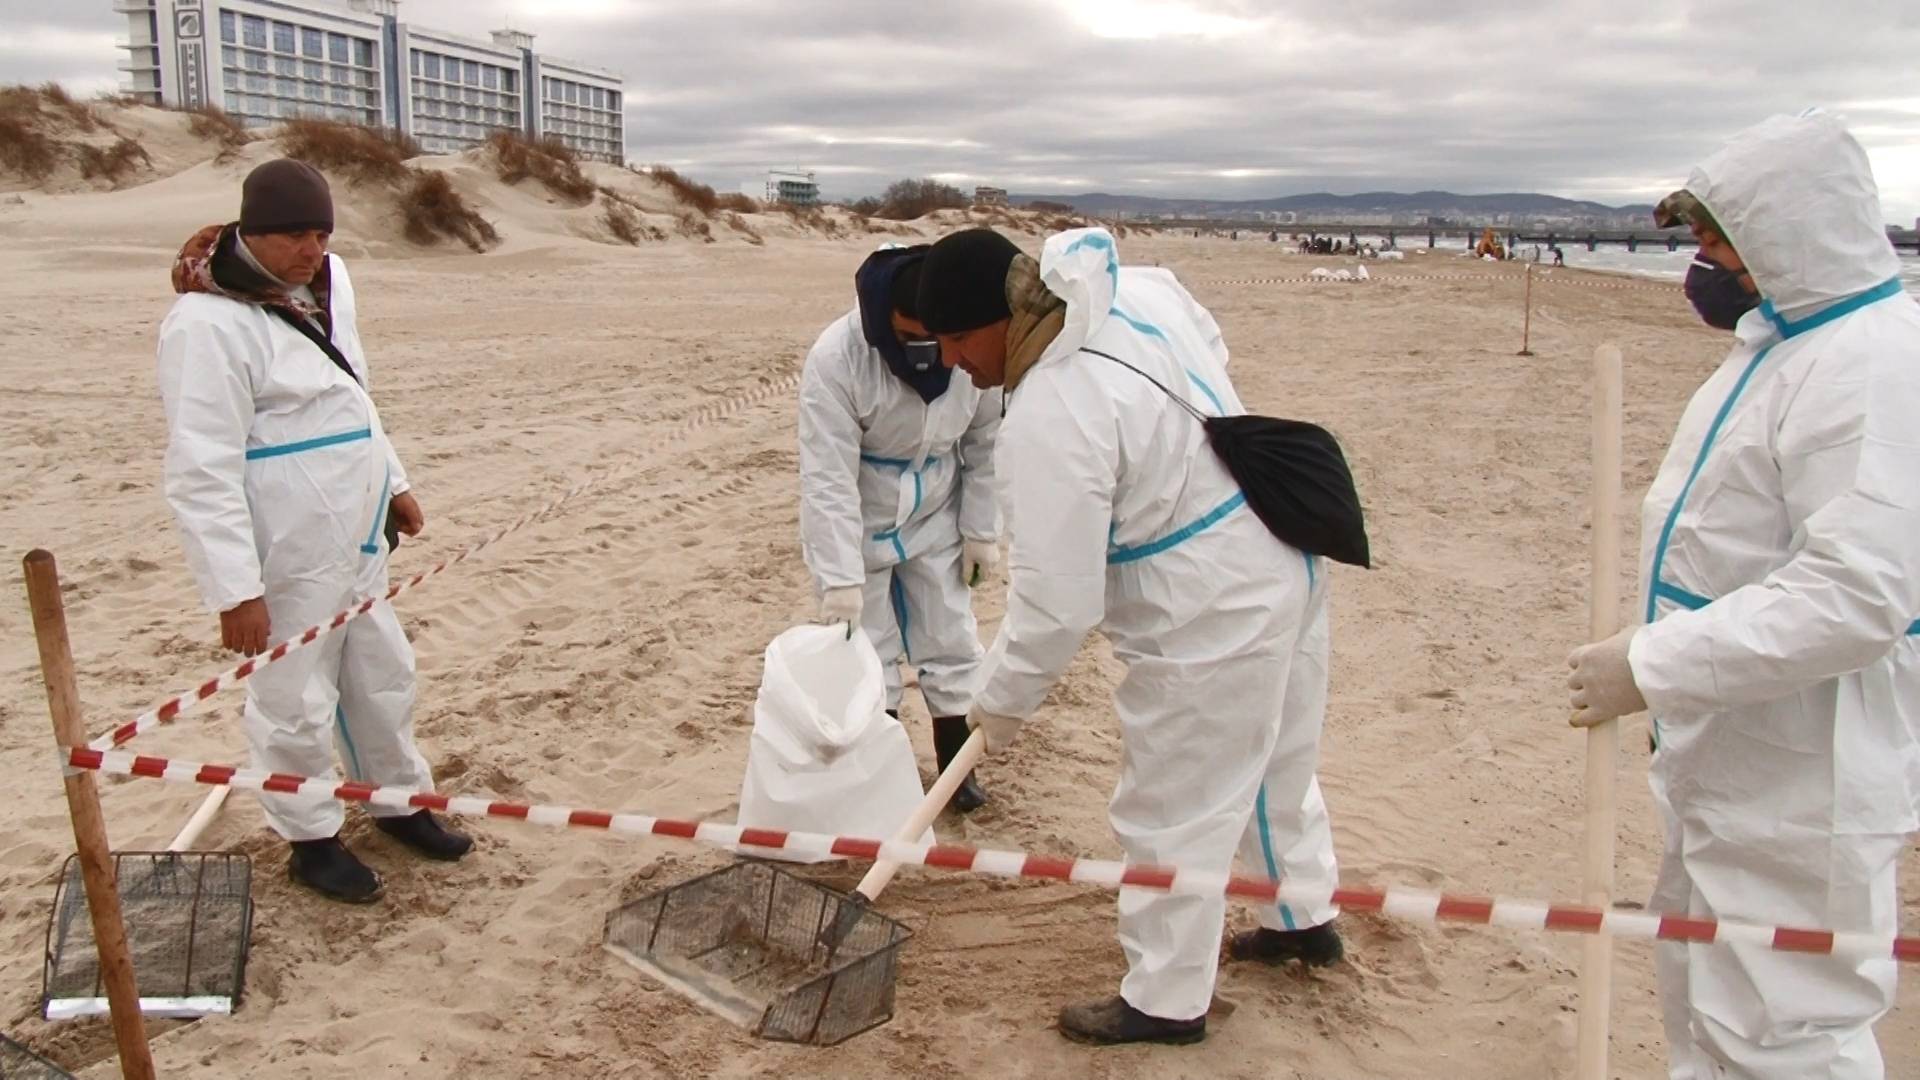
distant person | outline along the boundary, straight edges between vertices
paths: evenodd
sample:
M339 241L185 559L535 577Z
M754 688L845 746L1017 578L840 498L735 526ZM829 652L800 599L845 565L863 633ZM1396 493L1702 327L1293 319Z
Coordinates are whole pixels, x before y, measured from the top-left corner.
M1642 508L1642 624L1572 653L1570 688L1577 726L1648 710L1657 744L1649 776L1665 832L1665 852L1649 909L1668 915L1825 929L1888 941L1902 926L1898 873L1920 819L1920 543L1920 446L1912 432L1920 403L1920 306L1903 291L1867 155L1836 118L1818 111L1773 118L1745 131L1691 172L1686 187L1659 203L1658 225L1690 225L1702 258L1688 273L1687 294L1704 323L1734 330L1733 351L1688 404ZM1661 943L1654 948L1672 1078L1880 1080L1886 1073L1872 1027L1895 1004L1896 960L1799 955L1745 940L1709 946Z
M1166 395L1185 394L1194 408L1219 416L1244 412L1227 372L1228 349L1216 321L1167 270L1123 266L1108 232L1082 228L1050 237L1038 262L990 230L971 228L935 243L922 274L921 313L949 363L963 367L976 386L1005 388L1007 410L998 453L1012 547L1007 612L991 650L973 716L993 753L1003 753L1097 627L1127 670L1113 697L1122 735L1122 770L1108 810L1110 823L1129 861L1225 872L1238 852L1269 879L1330 888L1338 880L1328 816L1315 774L1327 692L1329 574L1324 560L1282 543L1247 505L1244 491L1208 447L1207 430ZM1225 896L1120 892L1118 933L1129 966L1118 996L1063 1009L1058 1027L1068 1038L1097 1043L1191 1043L1204 1038L1221 946ZM1233 959L1326 965L1343 955L1330 901L1308 907L1268 903L1257 908L1260 928L1235 934L1227 946Z
M1564 251L1556 244L1550 247L1554 266L1559 267L1565 265Z
M371 611L251 675L243 722L252 769L301 776L333 776L336 740L353 782L431 792L433 778L413 739L416 658L386 594L388 560L399 534L418 536L426 521L367 390L371 375L356 324L357 301L342 258L327 252L335 212L325 177L305 163L283 158L255 167L243 182L238 222L204 228L188 241L171 272L178 298L160 328L158 378L169 430L164 484L193 576L209 610L219 613L223 647L250 657L365 600ZM288 869L291 880L333 900L366 904L380 896L383 881L340 840L344 804L332 798L263 793L258 796L270 826L292 845ZM471 839L446 828L427 810L368 805L377 828L431 859L455 860L469 852Z
M980 391L941 364L937 344L919 320L916 298L926 246L881 248L866 259L855 274L856 306L824 330L807 356L798 393L801 553L820 593L822 617L859 626L881 657L887 712L898 717L904 691L898 660L903 656L919 672L919 689L930 715L937 763L942 772L968 739L967 719L983 660L969 589L980 585L998 564L999 518L993 495L993 448L1001 414L999 390ZM951 808L968 813L987 802L987 795L971 772L952 797Z

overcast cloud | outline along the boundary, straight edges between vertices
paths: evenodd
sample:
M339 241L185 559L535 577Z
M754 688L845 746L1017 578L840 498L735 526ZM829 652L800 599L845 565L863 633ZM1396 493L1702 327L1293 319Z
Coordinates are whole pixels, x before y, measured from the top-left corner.
M1539 191L1616 203L1652 200L1681 183L1689 166L1730 134L1770 114L1819 104L1844 112L1872 154L1890 221L1911 225L1920 210L1920 4L1910 0L1477 0L1459 5L1428 0L1262 3L1245 0L935 0L402 0L404 20L477 37L507 21L536 34L539 50L617 70L626 77L628 154L637 163L665 162L725 189L755 183L769 165L816 169L829 196L867 195L906 175L1002 185L1024 193L1093 191L1240 198L1329 190ZM58 80L88 93L116 85L114 38L125 31L109 0L0 0L0 82Z

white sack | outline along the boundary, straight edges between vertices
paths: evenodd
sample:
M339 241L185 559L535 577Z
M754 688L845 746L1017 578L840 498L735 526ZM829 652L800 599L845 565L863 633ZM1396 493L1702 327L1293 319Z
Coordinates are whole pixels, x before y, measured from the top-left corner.
M885 713L885 687L879 659L864 633L847 636L845 624L799 626L782 633L767 648L737 820L741 826L889 840L922 801L923 793L910 741L902 725ZM789 852L743 847L744 852L796 861L817 861L828 856L797 856ZM920 839L934 842L931 828Z

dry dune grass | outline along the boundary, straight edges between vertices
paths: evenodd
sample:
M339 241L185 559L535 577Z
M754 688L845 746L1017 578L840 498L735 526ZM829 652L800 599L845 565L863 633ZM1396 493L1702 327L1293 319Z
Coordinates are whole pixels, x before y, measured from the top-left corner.
M422 151L410 138L398 132L311 118L297 118L282 124L277 140L285 154L327 172L341 175L356 183L397 185L409 181L407 161L421 155Z
M0 167L27 180L41 180L52 174L60 164L67 149L59 136L63 134L96 132L105 125L92 106L75 100L58 84L48 83L40 87L18 86L0 87Z
M615 238L629 245L636 245L645 240L662 241L668 238L665 232L642 218L638 208L629 198L610 188L600 187L599 194L603 207L602 222Z
M497 175L504 183L515 184L527 179L535 179L553 193L579 206L593 202L597 186L583 174L578 155L558 139L530 140L518 131L503 131L494 132L487 142L494 158Z
M459 240L475 252L481 252L500 240L495 227L471 208L453 187L446 173L434 171L406 169L409 178L397 197L405 235L412 242L423 245L433 245L443 238Z
M215 160L221 163L230 160L251 140L248 133L242 124L229 114L215 106L206 106L199 109L188 110L189 120L188 131L198 138L217 144L220 148Z
M105 179L116 186L143 166L150 167L153 159L137 140L122 136L105 148L83 144L76 148L81 175L86 179Z

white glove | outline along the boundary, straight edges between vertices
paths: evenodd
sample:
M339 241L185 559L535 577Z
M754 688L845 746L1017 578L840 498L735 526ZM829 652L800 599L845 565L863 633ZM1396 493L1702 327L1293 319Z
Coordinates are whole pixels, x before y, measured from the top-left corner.
M860 585L827 589L823 595L820 607L822 621L830 623L842 622L857 625L863 609L863 589Z
M988 712L976 706L968 712L967 721L969 729L979 729L985 732L986 753L991 754L1003 751L1015 740L1023 724L1021 719Z
M987 580L999 564L1000 553L997 541L962 539L962 581L970 588L975 587Z
M1570 654L1568 663L1573 672L1568 681L1571 705L1574 711L1571 722L1574 727L1588 727L1647 709L1647 704L1635 681L1629 662L1629 649L1634 635L1640 627L1636 626L1619 632L1604 641L1579 647Z

